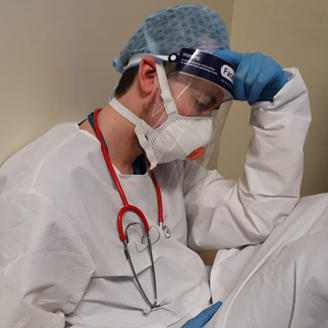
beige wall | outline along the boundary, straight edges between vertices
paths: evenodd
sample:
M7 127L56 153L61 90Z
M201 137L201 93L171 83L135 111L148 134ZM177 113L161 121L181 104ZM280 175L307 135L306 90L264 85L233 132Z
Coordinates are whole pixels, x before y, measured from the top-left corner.
M79 121L96 108L104 106L112 88L120 76L111 66L112 57L117 57L131 35L145 18L155 11L167 7L189 2L173 0L156 1L150 0L124 0L120 1L108 0L0 0L0 153L0 165L11 155L58 123L66 121ZM229 28L232 23L233 1L205 0L198 2L219 12Z
M273 57L283 67L291 67L295 66L299 68L309 90L313 119L305 147L305 168L302 189L302 195L306 195L328 191L328 107L326 98L328 87L328 1L324 0L309 1L305 0L235 0L232 29L231 44L232 51L249 52L260 51ZM249 111L247 104L235 103L229 117L221 140L219 162L219 171L227 178L235 178L242 172L244 163L246 150L248 141L252 135L252 130L248 127Z

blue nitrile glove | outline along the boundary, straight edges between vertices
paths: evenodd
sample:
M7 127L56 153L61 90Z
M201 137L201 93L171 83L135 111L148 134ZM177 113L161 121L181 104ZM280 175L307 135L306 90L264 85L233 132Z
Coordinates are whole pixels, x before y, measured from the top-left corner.
M251 54L243 54L231 51L215 50L214 55L224 60L234 66L236 72L234 78L234 99L242 101L247 100L250 105L256 101L269 101L273 102L273 98L288 81L288 80L279 64L270 57L266 56L259 52Z
M181 328L200 328L204 326L213 316L220 307L222 304L222 302L217 302L208 308L202 311L202 312L192 319L191 319L184 324Z

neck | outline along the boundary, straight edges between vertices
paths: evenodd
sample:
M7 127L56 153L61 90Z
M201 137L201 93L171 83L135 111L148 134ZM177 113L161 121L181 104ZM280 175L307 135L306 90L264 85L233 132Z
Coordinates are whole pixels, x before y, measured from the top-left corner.
M134 131L134 125L114 110L111 106L107 105L98 115L98 124L108 147L109 156L113 165L123 174L133 174L133 163L137 157L143 153L143 151L139 144L139 143ZM94 131L87 120L80 125L80 129L85 130L95 135Z

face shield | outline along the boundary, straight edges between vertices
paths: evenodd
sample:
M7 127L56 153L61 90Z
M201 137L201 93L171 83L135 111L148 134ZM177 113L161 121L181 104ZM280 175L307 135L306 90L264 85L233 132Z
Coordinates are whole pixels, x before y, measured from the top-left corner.
M203 51L184 48L180 52L180 54L171 54L168 61L176 64L176 70L180 72L186 78L191 77L190 89L189 91L197 93L198 99L204 99L195 105L196 109L193 113L197 112L197 105L203 108L211 110L211 115L214 119L212 136L208 145L204 148L203 155L197 159L198 163L208 170L214 164L216 168L217 163L213 163L214 156L218 153L220 137L227 117L231 107L233 99L233 85L234 69L230 64L219 58ZM215 98L220 102L219 106L214 102ZM198 80L196 83L192 84L192 80ZM214 99L209 98L214 95ZM196 86L196 90L192 89ZM205 112L204 115L209 114Z
M167 70L168 79L172 95L176 103L179 112L182 116L184 108L179 106L179 102L185 94L185 98L191 97L194 101L193 105L188 106L190 110L189 114L193 116L202 115L210 115L213 119L213 129L211 138L208 144L203 150L203 155L197 158L197 162L202 166L187 166L191 172L181 172L181 176L187 176L186 186L190 177L190 183L193 187L189 189L185 196L186 206L193 208L200 201L206 201L207 194L203 193L204 187L208 182L208 170L213 167L217 167L219 144L221 134L233 101L233 85L234 69L226 62L215 56L199 50L186 49L182 49L179 54L173 54L169 56L168 62L175 65L176 74L171 78L171 70ZM185 86L182 93L176 93L174 87L178 82Z
M212 136L213 126L218 130L213 133L218 138L230 106L225 106L225 110L220 111L221 103L228 103L232 98L234 68L217 57L200 50L182 49L180 54L172 54L168 56L161 56L146 54L139 54L130 58L128 66L138 65L144 56L153 57L156 62L156 68L159 85L159 93L146 107L146 119L140 119L118 102L115 98L110 102L111 106L136 125L135 131L141 146L144 150L152 168L161 163L166 163L178 159L185 159L194 160L203 154L204 147L208 144ZM212 114L216 112L217 116Z

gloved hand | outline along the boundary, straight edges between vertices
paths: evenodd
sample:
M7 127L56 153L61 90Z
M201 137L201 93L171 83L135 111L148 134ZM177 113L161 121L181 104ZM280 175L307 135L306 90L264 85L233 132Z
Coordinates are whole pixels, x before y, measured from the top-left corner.
M234 78L234 99L242 101L247 100L250 105L256 101L269 101L273 102L273 98L288 81L288 80L279 64L270 57L265 56L261 53L257 52L253 54L243 54L231 51L216 50L213 54L229 63L234 67L236 72Z
M222 302L217 302L208 308L202 311L202 312L192 319L191 319L184 324L181 328L200 328L204 326L213 316L220 307L222 304Z

